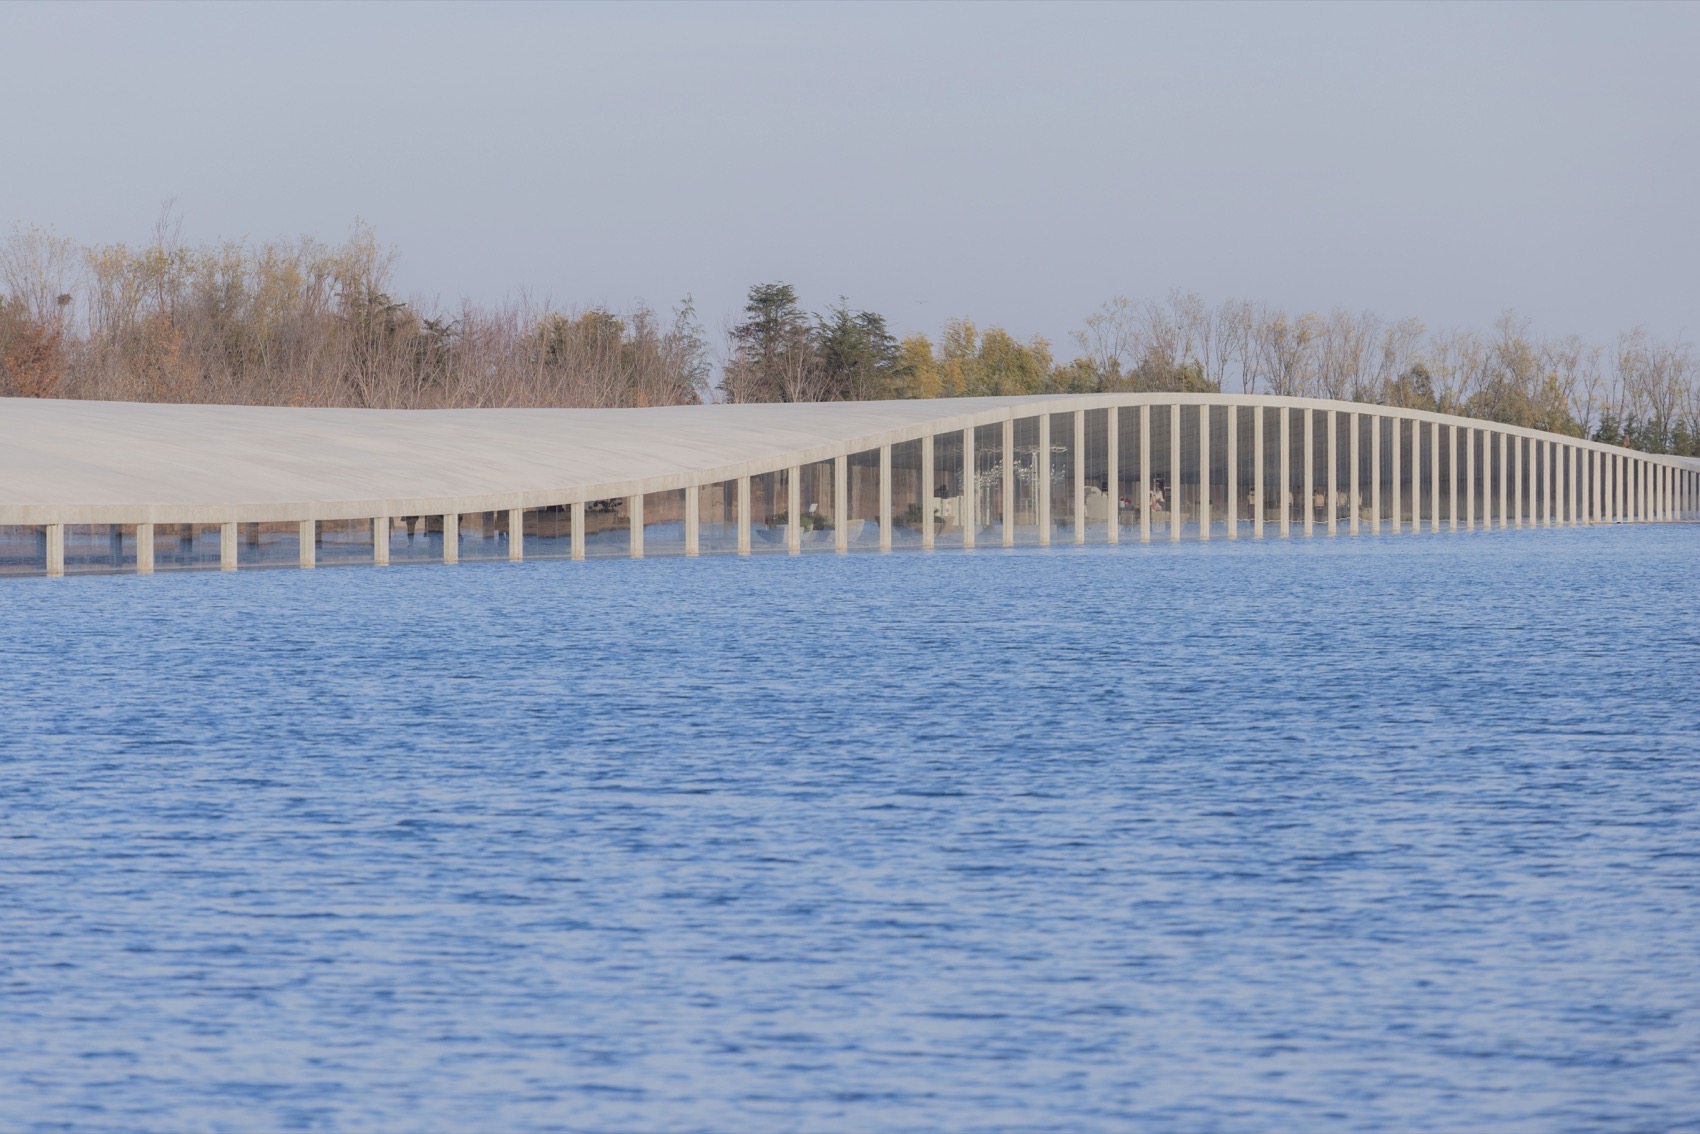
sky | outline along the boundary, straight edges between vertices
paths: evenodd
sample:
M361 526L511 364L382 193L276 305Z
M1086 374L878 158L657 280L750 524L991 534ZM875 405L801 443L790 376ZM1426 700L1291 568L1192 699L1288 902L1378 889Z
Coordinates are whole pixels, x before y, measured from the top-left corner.
M37 224L86 242L144 242L169 198L189 240L342 239L359 218L398 250L398 291L426 305L528 298L561 306L673 304L688 294L717 339L755 282L788 281L817 312L838 300L885 314L895 332L935 332L952 315L1050 339L1067 358L1073 329L1109 297L1157 298L1175 288L1320 312L1338 308L1480 329L1513 308L1544 334L1578 333L1601 343L1634 324L1665 338L1700 334L1700 192L1700 4L1069 5L1023 4L241 4L0 4L0 226Z

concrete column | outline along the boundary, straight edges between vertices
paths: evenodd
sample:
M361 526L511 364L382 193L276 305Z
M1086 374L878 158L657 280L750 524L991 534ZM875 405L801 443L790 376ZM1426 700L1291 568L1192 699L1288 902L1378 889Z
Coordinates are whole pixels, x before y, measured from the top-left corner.
M1360 511L1362 506L1360 416L1359 412L1353 411L1346 415L1349 429L1348 456L1350 472L1348 482L1349 534L1358 535L1360 528Z
M313 520L303 520L298 523L298 563L301 568L311 568L316 567L317 522ZM151 572L153 564L153 538L152 525L147 525L146 546L147 570ZM138 525L137 533L138 555L138 571L141 571L143 541L142 526Z
M391 518L387 516L373 517L372 523L374 566L391 565L390 542Z
M1570 526L1578 526L1581 518L1584 499L1581 494L1582 453L1580 448L1574 445L1567 446L1570 470L1569 489L1567 496L1568 514Z
M444 564L457 564L459 560L458 550L459 542L459 514L444 514L443 519L443 556L442 560Z
M1492 531L1494 508L1493 503L1494 469L1493 442L1494 434L1488 430L1482 430L1482 516L1482 528L1486 531Z
M1264 406L1258 405L1253 408L1254 447L1253 495L1252 518L1254 539L1262 539L1264 534L1264 518L1268 503L1267 477L1265 469L1266 457L1266 445L1264 425Z
M834 547L836 552L847 552L848 548L849 499L848 470L848 455L840 455L834 458Z
M636 493L626 498L626 502L629 521L629 556L635 559L644 558L644 496Z
M1462 446L1459 441L1459 430L1457 426L1448 426L1448 449L1449 455L1448 498L1449 530L1456 532L1459 527L1459 482L1462 465Z
M922 545L924 549L932 549L935 545L935 526L932 520L932 511L935 505L934 467L936 456L934 435L928 432L921 440L921 485L920 489L922 522L921 527Z
M801 546L801 466L794 466L787 470L787 514L788 518L786 540L788 553L792 555L800 554ZM926 524L924 530L930 529L931 525Z
M1083 410L1076 410L1073 414L1073 543L1084 544L1086 531L1085 508L1085 427Z
M237 569L237 547L238 539L236 522L225 522L220 525L219 547L220 551L220 568L224 571L233 571Z
M1402 418L1393 415L1390 419L1391 461L1392 473L1390 481L1391 501L1390 500L1391 528L1392 534L1401 534L1402 527Z
M1230 404L1225 410L1227 420L1226 441L1226 472L1225 505L1226 534L1229 540L1237 540L1237 498L1239 485L1238 466L1238 434L1239 406Z
M685 515L684 519L685 535L685 553L687 557L696 557L700 555L700 514L701 486L690 486L685 489ZM835 526L841 526L843 520L839 519Z
M1140 504L1140 541L1148 544L1151 534L1151 473L1152 469L1151 448L1150 405L1139 405L1138 410L1138 422L1140 441L1140 478L1139 482Z
M1036 456L1036 472L1035 503L1038 522L1040 546L1048 546L1051 541L1051 452L1050 413L1038 414L1038 452Z
M1210 423L1211 407L1207 404L1198 406L1199 434L1199 486L1197 510L1200 541L1210 540L1210 522L1212 485L1211 478Z
M1108 521L1107 542L1112 544L1119 543L1120 505L1119 482L1120 474L1119 431L1119 408L1111 405L1106 412L1106 481L1109 498L1108 503Z
M1558 525L1560 513L1559 509L1561 498L1558 487L1559 473L1559 447L1556 441L1548 440L1545 446L1544 462L1545 482L1545 526L1551 527Z
M47 577L62 577L65 572L65 533L63 524L45 524L46 558L45 566Z
M1291 452L1290 407L1282 404L1278 413L1278 470L1277 503L1279 510L1279 532L1282 538L1290 537L1291 503Z
M963 428L963 452L961 476L962 492L961 518L962 528L962 545L965 549L975 547L978 522L977 511L978 494L975 427L970 425Z
M1302 484L1303 506L1303 529L1306 536L1312 535L1314 528L1314 467L1315 461L1314 412L1307 408L1300 411L1303 415L1301 464L1303 468Z
M1614 522L1624 522L1627 518L1628 501L1626 476L1628 461L1624 455L1614 453L1611 478L1613 497L1612 518Z
M888 553L892 547L892 457L891 446L887 444L880 447L879 454L879 550Z
M1014 546L1015 522L1014 510L1015 504L1014 418L1006 418L1002 423L1002 473L1001 482L1002 534L1001 542L1004 547Z
M737 514L736 519L737 529L737 554L741 556L751 555L751 479L747 475L737 479Z
M1169 536L1171 543L1181 539L1180 506L1182 466L1181 455L1182 442L1181 429L1181 406L1177 403L1170 406L1170 464Z
M1338 412L1330 409L1327 413L1326 442L1327 450L1325 504L1328 513L1326 527L1329 535L1337 534L1338 490Z
M1430 422L1429 471L1430 488L1429 497L1429 530L1434 533L1441 529L1440 508L1441 428L1440 422Z
M508 557L511 562L524 561L524 509L515 508L508 510L508 532L509 552ZM694 488L686 491L687 502L694 502L695 494Z
M572 560L583 560L585 556L586 516L586 505L584 501L578 501L570 504L571 556Z

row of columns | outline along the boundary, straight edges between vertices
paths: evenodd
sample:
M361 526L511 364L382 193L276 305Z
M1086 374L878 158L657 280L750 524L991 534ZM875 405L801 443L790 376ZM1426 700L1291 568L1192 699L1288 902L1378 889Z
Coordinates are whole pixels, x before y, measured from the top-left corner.
M1530 503L1531 526L1688 518L1700 511L1700 473L1624 453L1536 438L1530 444L1529 472L1546 490ZM1358 534L1365 487L1361 482L1361 417L1371 418L1369 463L1377 472L1367 487L1371 531L1382 531L1381 420L1390 420L1389 531L1406 531L1402 510L1402 417L1356 411L1326 411L1327 476L1323 487L1326 531L1338 531L1339 502L1345 492L1349 533ZM1300 484L1292 484L1291 407L1253 407L1253 537L1264 537L1269 490L1276 494L1279 535L1291 535L1290 492L1301 491L1303 532L1314 533L1315 415L1301 408L1304 457ZM1523 449L1507 432L1473 427L1449 427L1453 470L1463 467L1463 499L1458 476L1449 477L1447 527L1458 531L1461 502L1464 529L1476 528L1476 452L1482 437L1489 452L1497 439L1499 477L1483 469L1483 526L1523 526ZM1039 414L1035 497L1040 545L1051 543L1051 414ZM1151 540L1152 405L1137 406L1139 447L1139 539ZM1072 485L1074 543L1085 543L1085 410L1070 415L1075 455ZM1120 541L1119 410L1110 408L1107 423L1108 542ZM974 546L977 527L975 429L962 429L963 546ZM1014 419L1001 422L1004 459L1001 488L1003 546L1014 546L1015 534ZM1237 407L1231 407L1226 440L1226 535L1238 539L1239 469ZM1199 407L1199 539L1210 539L1211 437L1209 407ZM878 527L880 551L892 548L892 445L879 447ZM921 437L922 546L933 548L934 435ZM834 547L847 552L848 457L834 458ZM1440 529L1442 427L1434 422L1429 435L1429 529ZM801 553L801 465L787 469L787 551ZM737 479L737 554L751 554L751 477ZM1181 405L1169 404L1169 483L1173 493L1181 483ZM700 506L697 490L685 490L685 555L700 552ZM631 557L642 558L644 496L627 496ZM136 525L136 573L154 571L154 524ZM64 525L46 525L48 575L64 574ZM237 523L220 524L220 568L234 571L238 566ZM1278 414L1276 484L1266 483L1266 411ZM302 520L299 531L300 567L316 566L317 520ZM373 518L374 564L388 565L391 516ZM585 502L571 503L571 558L584 559ZM509 560L523 559L524 510L508 510ZM443 562L457 563L459 514L443 515ZM1338 430L1345 417L1351 474L1344 486L1338 476ZM1421 531L1425 518L1415 505L1409 530ZM1180 525L1170 518L1169 539L1181 539ZM1417 485L1418 453L1412 452L1413 491ZM1557 491L1562 472L1570 491Z

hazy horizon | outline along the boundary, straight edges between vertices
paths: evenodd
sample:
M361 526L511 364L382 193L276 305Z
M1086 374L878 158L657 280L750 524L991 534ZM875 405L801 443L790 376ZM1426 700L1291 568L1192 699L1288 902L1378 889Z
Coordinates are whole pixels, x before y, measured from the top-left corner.
M399 251L398 291L447 305L529 296L562 306L672 304L688 293L715 339L754 282L789 281L814 311L838 300L886 314L895 332L936 332L953 315L1049 338L1066 358L1080 322L1110 296L1157 297L1174 288L1322 312L1337 308L1479 328L1514 308L1543 332L1605 340L1635 324L1667 339L1694 333L1696 232L1688 196L1700 167L1700 83L1685 58L1700 32L1696 6L538 6L17 5L0 8L12 175L0 181L0 226L37 224L85 242L145 242L163 201L174 198L187 240L341 239L359 217Z

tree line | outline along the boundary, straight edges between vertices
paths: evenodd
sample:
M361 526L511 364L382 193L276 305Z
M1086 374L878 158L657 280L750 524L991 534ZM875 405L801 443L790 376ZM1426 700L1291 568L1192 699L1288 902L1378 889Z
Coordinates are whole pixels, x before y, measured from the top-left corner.
M883 316L840 302L811 313L790 284L766 282L750 288L741 316L728 328L718 362L688 298L666 314L648 308L559 310L527 301L431 310L394 298L394 255L363 225L337 246L312 241L186 245L167 213L146 246L82 245L37 228L17 228L0 246L0 395L124 400L367 407L637 406L701 402L815 401L1114 391L1236 391L1331 398L1452 413L1665 452L1700 455L1700 363L1690 345L1631 329L1607 345L1533 335L1528 320L1507 313L1489 330L1431 330L1415 319L1390 320L1369 312L1293 313L1269 305L1232 299L1213 304L1179 290L1155 300L1112 299L1083 320L1066 363L1043 337L1019 338L1001 327L947 319L937 337L893 334Z

